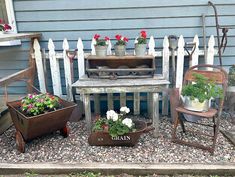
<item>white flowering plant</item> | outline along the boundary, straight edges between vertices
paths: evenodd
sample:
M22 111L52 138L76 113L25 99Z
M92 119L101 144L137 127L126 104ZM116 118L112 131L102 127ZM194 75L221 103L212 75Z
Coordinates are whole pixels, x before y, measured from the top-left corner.
M96 119L93 129L94 132L107 132L111 135L109 136L115 137L123 135L130 132L136 132L135 125L132 120L132 119L126 117L126 113L127 115L130 111L130 109L129 108L125 106L120 108L120 114L116 113L114 110L110 110L106 112L106 118L100 118Z

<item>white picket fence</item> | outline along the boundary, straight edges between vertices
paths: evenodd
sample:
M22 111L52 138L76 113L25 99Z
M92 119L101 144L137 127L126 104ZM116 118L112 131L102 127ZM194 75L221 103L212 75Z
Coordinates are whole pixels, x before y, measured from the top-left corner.
M46 82L44 71L43 58L49 59L53 90L54 94L58 96L62 96L61 73L59 64L59 60L63 60L65 78L66 86L66 94L67 100L73 100L71 87L73 79L71 73L71 64L66 52L70 50L68 40L64 39L62 47L64 52L55 52L55 46L52 39L49 39L48 44L48 48L49 52L42 54L41 48L36 38L34 44L34 51L33 58L35 58L39 83L40 88L41 92L46 92ZM153 36L151 36L149 41L149 45L148 54L157 57L162 57L162 73L159 79L169 80L169 61L171 54L169 47L168 37L165 35L163 42L163 47L162 51L155 51L155 41ZM183 76L183 72L185 56L188 55L184 48L185 42L183 36L181 35L178 41L178 48L175 54L177 56L176 77L176 87L179 88L182 86ZM78 61L78 74L79 78L85 75L85 60L86 56L91 55L95 55L95 51L94 44L95 42L93 38L91 41L91 53L84 53L84 49L82 40L78 37L77 46L77 53L75 57ZM205 63L209 64L213 64L215 51L214 47L215 43L214 36L210 36L208 44L207 55ZM196 43L196 48L194 53L192 57L191 65L198 65L199 57L204 55L204 51L199 49L199 40L197 35L195 35L193 42ZM110 55L112 54L112 48L110 40L109 43L107 54Z

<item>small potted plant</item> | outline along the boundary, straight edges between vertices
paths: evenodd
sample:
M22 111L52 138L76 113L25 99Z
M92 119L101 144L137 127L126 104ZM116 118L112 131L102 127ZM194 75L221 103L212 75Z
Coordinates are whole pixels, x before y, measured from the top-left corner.
M108 45L107 41L110 40L109 37L106 36L104 39L101 39L99 34L95 34L94 37L94 38L96 42L95 47L96 55L100 57L106 56L107 54L107 49Z
M146 31L142 30L140 33L140 36L136 39L137 41L137 43L135 43L135 52L136 56L145 56L147 43L147 35Z
M148 128L146 123L142 121L134 121L126 116L130 111L130 109L126 107L121 107L120 110L120 114L117 113L113 110L109 110L106 114L106 118L101 118L99 117L95 120L93 128L91 133L88 139L88 141L90 145L101 146L133 146L137 143L138 139L143 132L146 132L152 130L152 128Z
M13 28L8 24L4 23L3 19L0 19L0 33L2 33L2 34L7 32L11 30Z
M115 37L117 41L114 47L115 51L115 55L118 56L124 56L126 51L126 45L128 41L128 38L126 37L120 36L122 35L117 34Z
M7 103L11 116L13 122L16 129L16 141L17 147L20 152L25 152L25 141L28 141L40 136L54 131L59 130L64 137L67 137L69 132L68 133L67 122L76 104L63 100L56 96L47 93L45 94L29 94L21 100L10 102Z
M223 97L223 93L222 89L218 86L217 86L213 80L209 80L209 79L200 74L194 73L193 75L195 78L195 82L193 82L184 86L183 85L181 96L184 106L186 109L194 111L208 111L208 110L210 106L210 100L217 98L221 98Z

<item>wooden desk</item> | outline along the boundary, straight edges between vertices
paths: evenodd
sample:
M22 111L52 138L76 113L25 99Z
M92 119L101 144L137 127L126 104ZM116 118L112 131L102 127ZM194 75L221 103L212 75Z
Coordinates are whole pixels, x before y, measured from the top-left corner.
M151 98L150 100L151 110L152 108L151 115L154 128L155 126L154 135L155 137L159 136L159 92L165 91L163 90L167 88L168 88L169 82L170 81L164 80L160 80L156 78L126 79L119 79L115 80L105 79L97 79L85 78L81 78L81 79L75 82L72 86L77 94L81 94L84 107L85 111L85 117L88 131L91 131L91 113L90 98L90 94L111 93L130 93L135 92L139 93L141 92L145 92L149 93Z

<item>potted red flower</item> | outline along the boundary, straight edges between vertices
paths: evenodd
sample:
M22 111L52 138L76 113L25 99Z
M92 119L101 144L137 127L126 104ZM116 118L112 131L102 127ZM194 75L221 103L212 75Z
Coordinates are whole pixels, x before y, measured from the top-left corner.
M96 42L95 47L96 55L102 57L107 55L107 49L108 45L107 41L110 40L109 37L106 36L104 39L99 38L102 37L98 34L96 34L95 33L94 38Z
M0 19L0 32L3 33L10 31L12 28L9 24L4 23L3 19Z
M135 45L135 52L136 56L144 56L146 52L147 40L147 35L146 31L142 30L140 33L140 35L137 39L137 43Z
M126 45L128 41L128 38L127 37L123 37L122 35L117 34L115 37L117 41L114 47L115 51L115 55L118 56L124 56L126 51Z

